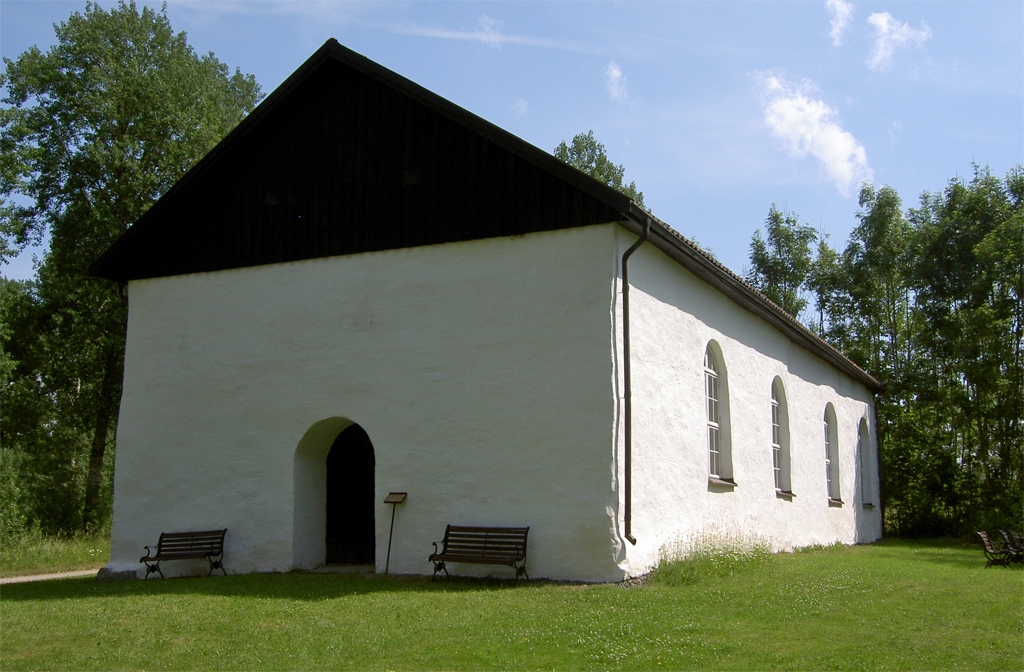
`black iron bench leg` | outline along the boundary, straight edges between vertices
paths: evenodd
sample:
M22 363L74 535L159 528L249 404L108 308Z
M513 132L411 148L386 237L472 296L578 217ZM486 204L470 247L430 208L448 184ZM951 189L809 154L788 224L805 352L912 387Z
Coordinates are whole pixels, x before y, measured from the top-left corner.
M516 579L518 580L521 575L525 576L526 580L529 580L529 577L526 571L525 566L525 561L522 565L518 566L512 565L516 570Z
M147 570L144 580L149 578L147 577L152 573L160 573L161 578L165 578L161 571L159 567L159 562L155 563L156 564L145 563Z
M224 575L226 576L226 570L223 566L222 559L216 560L211 559L213 558L207 558L210 563L210 569L207 576L211 576L214 569L221 569Z
M437 575L440 571L444 571L446 578L451 577L447 571L446 566L444 561L434 561L434 573L432 576L432 581L434 581Z

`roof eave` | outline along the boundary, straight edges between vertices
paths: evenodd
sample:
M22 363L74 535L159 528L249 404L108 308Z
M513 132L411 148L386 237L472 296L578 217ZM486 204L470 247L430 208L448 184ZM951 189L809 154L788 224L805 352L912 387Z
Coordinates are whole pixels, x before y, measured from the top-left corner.
M639 236L648 217L651 223L649 242L700 279L706 282L736 303L767 322L780 331L794 343L815 354L833 366L865 385L875 394L883 390L882 383L747 283L669 226L632 202L628 218L621 223L626 229Z

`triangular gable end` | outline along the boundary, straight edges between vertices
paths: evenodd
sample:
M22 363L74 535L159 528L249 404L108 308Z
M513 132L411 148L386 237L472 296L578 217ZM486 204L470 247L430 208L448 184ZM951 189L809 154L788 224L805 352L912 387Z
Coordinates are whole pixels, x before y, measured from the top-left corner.
M127 230L91 267L92 273L118 282L408 247L498 237L616 222L638 236L648 223L650 243L729 298L782 331L787 337L876 391L882 389L878 381L675 230L635 205L629 198L502 129L337 43L332 37Z
M92 267L95 274L119 281L234 268L364 252L504 236L619 221L629 212L630 199L565 165L527 143L339 45L332 38L128 230Z

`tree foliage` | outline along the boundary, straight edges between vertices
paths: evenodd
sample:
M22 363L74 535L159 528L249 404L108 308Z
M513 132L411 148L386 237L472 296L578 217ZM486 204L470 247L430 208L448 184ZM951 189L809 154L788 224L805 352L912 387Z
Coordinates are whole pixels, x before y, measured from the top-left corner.
M912 408L935 419L917 431L929 449L926 455L939 466L939 476L920 486L915 475L906 477L912 487L930 486L938 506L925 507L910 499L902 505L900 524L932 528L948 518L964 528L1002 522L1020 527L1024 486L1024 362L1020 353L1024 337L1024 173L1019 166L1002 180L976 167L971 181L953 180L941 195L925 194L920 208L910 213L916 225L910 283L915 296L916 329L912 331L920 364L908 376L919 391ZM914 448L909 442L898 447L906 453Z
M0 79L8 91L0 115L0 196L1 255L7 255L49 235L49 247L33 283L4 290L9 335L2 335L12 377L5 381L2 447L23 457L23 493L32 503L31 518L51 532L97 526L102 518L103 472L108 474L120 395L127 310L126 288L88 275L88 265L202 156L257 104L261 92L253 77L229 69L211 54L196 56L183 33L174 33L165 13L123 2L107 11L92 3L55 27L57 42L46 54L34 46L14 60L4 58L5 71Z
M592 129L585 134L576 134L568 146L563 140L555 149L554 156L565 163L626 195L641 207L645 207L642 193L636 187L636 182L624 183L624 166L612 163L607 157L604 145L596 140Z
M761 237L760 229L755 231L751 244L750 260L752 265L746 280L791 315L800 316L807 304L807 299L802 295L812 265L811 244L818 238L815 230L807 224L801 225L795 213L781 213L773 204L765 221L767 241Z
M817 330L885 384L877 402L887 532L908 535L968 533L974 529L1022 526L1024 479L1024 362L1021 351L1024 340L1024 172L1019 165L1002 180L976 166L972 180L952 179L943 193L923 193L919 207L904 212L896 190L865 185L860 192L859 222L842 254L821 239L806 285L815 298L818 312Z

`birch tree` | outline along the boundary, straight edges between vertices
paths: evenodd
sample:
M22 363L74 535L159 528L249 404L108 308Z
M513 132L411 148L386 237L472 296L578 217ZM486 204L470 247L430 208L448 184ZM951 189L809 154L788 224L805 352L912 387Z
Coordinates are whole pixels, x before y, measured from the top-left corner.
M1 82L7 91L0 121L0 195L5 199L0 210L0 226L6 254L49 235L50 245L37 274L35 290L40 312L38 339L47 355L39 370L22 374L36 377L54 416L51 425L32 436L4 434L5 444L17 444L36 459L54 448L59 436L75 445L68 458L85 469L79 525L90 529L99 523L101 473L115 430L120 396L127 309L126 288L88 275L88 265L203 155L253 108L262 95L254 77L230 69L211 54L196 55L182 32L174 33L164 9L158 11L122 2L108 11L93 3L55 27L57 42L45 53L34 46L15 59L5 59Z

